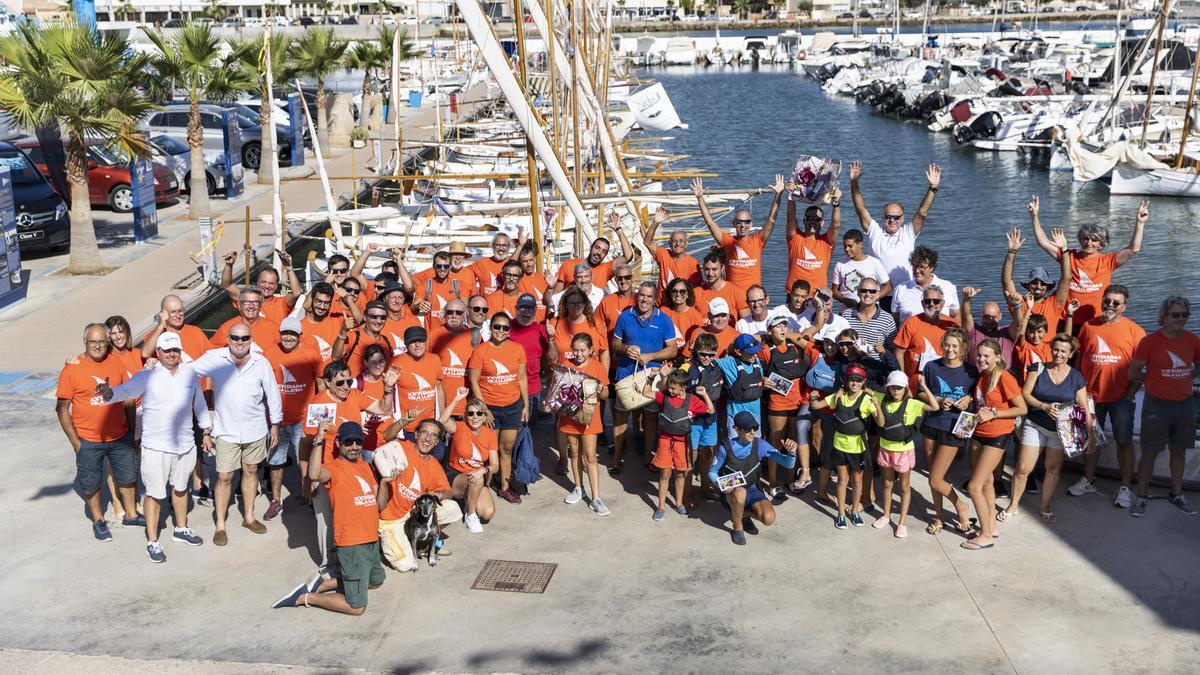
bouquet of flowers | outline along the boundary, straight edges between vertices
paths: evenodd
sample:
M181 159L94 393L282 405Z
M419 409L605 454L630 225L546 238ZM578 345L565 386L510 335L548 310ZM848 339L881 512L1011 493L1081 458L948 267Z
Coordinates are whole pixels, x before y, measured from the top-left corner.
M576 370L556 364L552 370L543 407L545 412L559 416L566 416L582 424L587 424L594 414L598 400L599 381Z
M1064 405L1060 407L1057 420L1057 430L1063 445L1064 453L1067 458L1075 458L1088 452L1088 440L1087 411L1084 406L1075 405Z
M810 155L800 155L796 161L791 180L796 187L792 192L792 197L797 200L813 204L826 203L830 200L830 194L833 188L838 185L841 171L841 162L832 159L815 157Z

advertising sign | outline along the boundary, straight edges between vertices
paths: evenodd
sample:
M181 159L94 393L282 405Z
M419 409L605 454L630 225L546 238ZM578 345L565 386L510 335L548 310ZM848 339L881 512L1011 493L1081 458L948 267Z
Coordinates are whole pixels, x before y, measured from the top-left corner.
M291 167L304 165L304 152L303 133L306 126L305 116L303 108L303 99L299 93L293 93L288 95L288 111L291 130Z
M25 299L27 288L22 279L18 229L13 198L12 182L9 166L0 165L0 309L19 302Z
M136 158L130 163L131 187L133 201L134 233L136 243L142 243L158 235L158 229L157 210L155 198L155 180L152 161L144 158Z
M244 170L242 164L242 140L236 112L232 110L225 110L222 114L222 127L224 131L225 175L227 191L227 199L232 199L242 194L243 190Z

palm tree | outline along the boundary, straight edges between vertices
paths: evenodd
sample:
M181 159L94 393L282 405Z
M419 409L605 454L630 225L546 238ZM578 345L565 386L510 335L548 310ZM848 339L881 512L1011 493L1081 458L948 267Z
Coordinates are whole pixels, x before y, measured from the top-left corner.
M695 4L695 0L680 0L680 7L686 15L694 14Z
M328 16L336 4L331 0L318 0L316 6L323 16Z
M745 20L751 8L750 0L733 0L733 9L740 19Z
M355 43L345 56L345 67L350 70L357 69L363 70L363 77L361 91L364 101L371 93L371 82L379 70L387 67L389 63L379 43L371 41L360 41Z
M273 94L267 88L265 64L261 58L262 40L254 40L230 45L239 55L242 65L256 82L260 98L259 123L261 127L261 144L263 161L259 165L257 183L266 184L273 182L272 172L274 168L269 159L276 150L276 140L270 132L269 120L273 112ZM272 76L275 86L291 81L295 76L294 66L291 56L293 41L291 37L281 32L272 31L270 48Z
M161 31L143 27L143 31L156 49L149 59L156 74L157 86L172 91L177 87L186 90L190 105L187 137L190 152L189 218L195 219L212 214L207 189L205 163L203 153L203 135L199 103L200 99L231 100L239 92L253 89L254 81L239 64L239 51L235 48L225 54L221 42L215 35L210 24L189 20L174 35L167 37Z
M128 19L129 16L135 14L136 11L130 1L131 0L121 0L114 10L116 14L123 19Z
M298 74L316 80L316 96L318 141L324 149L328 144L328 115L326 107L326 97L325 80L340 67L348 46L347 42L335 37L333 29L329 28L307 30L295 44L294 57L295 67Z
M146 68L147 57L132 50L128 39L111 33L99 34L94 29L68 21L35 26L32 22L19 22L14 32L0 41L0 55L7 67L0 74L0 109L10 115L19 126L30 129L52 126L66 132L67 178L70 188L71 247L68 271L74 274L92 274L104 270L92 221L89 194L86 137L97 136L129 156L143 156L148 150L147 140L137 123L155 107L139 91L138 82Z
M205 5L201 13L205 17L213 19L214 21L223 19L225 15L225 9L220 5L219 0L206 0Z

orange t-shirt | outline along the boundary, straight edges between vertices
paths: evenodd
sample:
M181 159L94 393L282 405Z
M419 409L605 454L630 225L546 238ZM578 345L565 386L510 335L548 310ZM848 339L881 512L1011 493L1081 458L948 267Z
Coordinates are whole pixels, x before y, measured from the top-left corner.
M329 391L322 391L313 396L305 410L303 433L314 439L318 431L318 426L308 424L309 413L314 405L331 405L335 406L334 416L323 446L323 462L328 463L335 458L335 442L337 430L342 423L350 421L362 424L362 413L374 403L363 395L357 389L351 388L344 401L338 401L332 397Z
M615 328L617 319L621 312L630 307L636 306L636 293L631 291L628 296L622 297L615 293L605 295L594 315L598 322L603 324L606 332L611 333Z
M1124 396L1129 386L1128 370L1139 342L1147 335L1137 323L1123 317L1112 323L1104 323L1102 317L1083 324L1078 336L1080 345L1078 365L1087 382L1087 390L1096 403L1110 403Z
M140 349L128 349L123 352L111 349L107 358L116 360L120 365L124 372L126 380L131 378L133 374L141 370L144 364L144 360Z
M707 318L692 306L682 312L677 312L667 307L663 306L659 308L671 319L677 330L678 334L676 340L677 348L682 349L686 342L686 338L694 327L703 325Z
M388 521L397 520L408 514L417 498L425 494L440 492L446 492L451 489L443 468L432 455L423 456L419 453L414 444L408 441L402 441L401 443L409 464L390 485L390 495L388 503L379 519Z
M252 349L260 353L269 345L277 344L279 339L279 324L267 318L259 317L250 326L250 332L252 340ZM228 334L233 325L244 321L239 315L223 323L212 336L210 343L212 348L220 348L229 346Z
M322 321L315 321L307 315L301 319L302 334L301 339L303 344L317 349L321 357L323 365L332 362L332 347L341 328L345 323L344 315L340 313L336 314L330 313Z
M1047 322L1047 339L1056 335L1061 321L1063 320L1064 312L1064 308L1058 304L1057 294L1051 293L1035 302L1032 309L1032 313L1043 316ZM1013 304L1009 304L1008 308L1011 315L1015 315ZM1076 317L1080 316L1077 311ZM1080 325L1077 321L1076 326Z
M1117 268L1117 255L1113 253L1097 253L1083 258L1079 251L1072 249L1070 253L1072 257L1072 273L1069 297L1078 300L1080 305L1074 317L1075 325L1080 325L1098 316L1104 289L1111 283L1113 271Z
M757 284L761 284L761 270L762 254L764 247L761 231L750 234L741 239L737 239L728 233L723 233L720 244L725 251L726 257L726 279L731 283L744 288Z
M695 307L707 320L708 314L709 302L716 297L724 298L730 309L731 324L735 323L741 315L741 311L748 308L745 288L729 281L719 290L714 290L710 288L699 287L695 289Z
M788 249L789 255L788 274L784 291L789 292L796 280L804 280L808 282L812 291L828 286L828 269L832 254L833 247L824 235L808 236L796 234L788 238Z
M510 296L502 290L498 290L485 296L489 308L488 312L490 317L500 312L508 315L511 319L515 319L516 315L516 305L517 301L523 293L519 292L515 295ZM537 308L535 312L535 321L540 322L545 320L545 310L541 302L541 296L536 296L538 301Z
M713 334L717 340L717 358L727 355L730 346L740 333L730 325L720 332L713 332L710 326L695 326L691 330L686 339L686 343L683 349L683 356L690 359L692 356L696 339L701 333L706 332Z
M518 286L519 291L523 294L528 293L534 296L541 308L544 296L549 287L544 277L536 273L523 276Z
M380 415L364 410L361 414L361 421L364 431L364 450L374 450L385 443L384 432L396 420L393 415ZM385 392L385 382L381 380L371 381L359 375L355 383L356 388L369 406L383 399Z
M603 424L601 410L601 406L598 404L594 413L588 424L584 425L569 417L561 416L557 418L557 428L565 433L576 435L597 435L603 433ZM560 365L580 372L599 381L600 386L607 386L610 382L607 371L599 360L593 356L584 365L580 366L569 360L560 360Z
M903 323L894 340L894 346L905 350L905 362L901 364L904 371L910 378L910 390L915 391L916 376L919 372L922 356L926 357L926 362L942 356L941 338L948 329L959 324L948 316L942 315L934 322L925 321L923 313L910 317Z
M607 331L602 323L598 321L595 326L589 325L585 319L575 323L570 323L564 318L555 318L548 322L554 333L552 338L562 361L570 361L573 357L572 341L575 335L585 333L591 336L593 341L593 351L596 358L609 349Z
M96 386L106 380L113 388L127 380L124 369L118 359L106 358L100 362L94 361L84 353L67 360L60 374L55 397L70 401L72 422L80 439L92 442L108 442L122 438L129 430L122 402L105 403L100 395L96 393Z
M377 338L369 335L365 328L358 328L348 333L345 339L343 360L349 368L352 376L357 377L365 370L365 350L374 343L383 347L386 355L390 356L396 354L395 346L392 335L387 332L386 327Z
M1144 382L1147 393L1160 399L1176 401L1187 399L1192 393L1193 368L1200 359L1200 337L1186 331L1174 339L1167 338L1160 330L1150 334L1140 341L1135 351L1134 359L1146 363L1146 373Z
M427 299L431 305L429 313L433 318L442 319L445 305L453 299L461 299L465 301L473 294L475 283L472 275L469 289L462 283L461 278L450 275L443 281L437 280L435 271L431 268L415 274L412 279L414 286L414 303Z
M468 473L489 466L489 455L498 451L498 436L495 430L483 424L477 431L472 431L466 423L459 423L452 437L449 450L448 466L452 469L461 473Z
M423 325L422 318L406 308L400 319L390 319L386 320L381 332L392 341L392 355L397 356L406 352L406 346L403 339L404 332L410 327Z
M1021 377L1022 384L1029 367L1034 363L1049 363L1052 359L1051 344L1047 339L1036 346L1025 340L1014 346L1013 357L1014 361L1013 368Z
M436 388L439 382L442 369L442 363L439 357L429 352L427 347L426 354L419 360L406 353L399 356L392 360L391 367L398 368L400 375L396 385L395 403L401 412L416 408L421 410L420 414L405 427L405 431L415 431L420 420L437 416L436 403Z
M466 387L466 365L472 354L472 331L467 329L455 334L442 330L431 339L427 347L429 352L438 356L442 366L440 376L446 401L452 401L459 387ZM452 414L460 418L465 410L466 400L459 402Z
M658 277L660 294L664 291L669 283L675 279L683 279L697 287L701 282L699 263L696 258L685 253L677 259L671 253L668 248L659 246L654 248L654 255L658 270Z
M478 292L485 295L493 292L501 286L502 266L508 262L508 258L498 261L491 257L487 257L476 261L467 268L471 271L476 281Z
M319 352L315 347L301 343L296 349L286 353L276 344L269 345L262 354L272 366L282 402L282 424L289 425L302 421L308 401L316 393L316 382L322 375L323 361Z
M557 278L557 282L561 282L565 286L571 286L575 279L575 267L580 264L586 264L587 258L573 258L565 261L561 264ZM597 287L603 289L612 276L613 261L608 261L592 267L592 284Z
M467 368L480 371L479 384L480 393L485 403L494 407L508 406L522 399L518 379L525 377L526 358L524 348L509 339L498 345L490 341L481 343L474 349L468 362Z
M333 528L335 544L340 547L344 547L377 542L380 516L376 498L377 480L370 464L360 457L357 461L353 462L338 458L323 465L331 474L329 481L325 484L333 510Z
M990 391L986 391L991 379L990 374L982 374L977 381L975 389L975 403L978 408L988 407L998 411L1006 410L1011 407L1010 402L1014 397L1021 395L1022 390L1015 377L1009 371L1002 371L995 387ZM974 432L976 436L987 438L994 438L1012 433L1015 427L1015 421L1011 419L994 419L990 421L979 423Z
M212 348L211 341L199 327L193 325L185 324L177 332L167 327L166 331L175 332L179 335L182 345L183 351L182 362L190 362L197 359Z

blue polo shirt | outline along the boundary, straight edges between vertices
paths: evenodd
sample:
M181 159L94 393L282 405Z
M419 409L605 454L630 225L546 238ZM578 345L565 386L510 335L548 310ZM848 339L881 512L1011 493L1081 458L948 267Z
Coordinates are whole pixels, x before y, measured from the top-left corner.
M620 339L626 347L637 346L644 353L660 352L668 342L676 338L677 330L669 316L656 307L645 321L638 316L636 305L623 311L619 315L612 333L613 337ZM617 358L615 376L619 380L633 373L635 368L635 362L623 354ZM660 361L652 361L646 366L655 367L660 366Z

